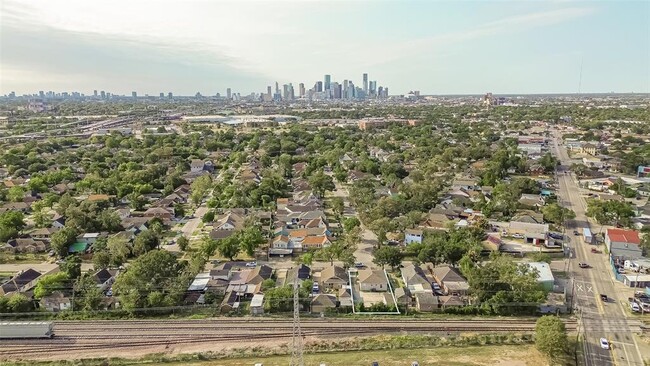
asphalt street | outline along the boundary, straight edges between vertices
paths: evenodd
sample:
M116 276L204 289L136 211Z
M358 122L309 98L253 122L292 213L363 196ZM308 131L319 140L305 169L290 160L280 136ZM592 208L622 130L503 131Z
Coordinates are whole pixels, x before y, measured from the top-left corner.
M582 233L582 228L590 228L593 233L598 233L601 229L600 224L592 227L586 215L586 203L580 192L576 176L569 171L571 160L561 142L560 134L556 131L552 146L561 163L558 169L558 197L562 205L573 210L577 217L567 223L567 232L571 238L571 244L576 256L570 260L569 271L573 273L575 302L581 320L580 325L585 341L583 342L585 357L585 364L589 366L614 365L634 365L643 366L642 358L633 332L639 332L639 322L628 319L625 300L617 298L617 286L606 253L591 253L592 245L585 243L580 236L572 236L571 233L576 230ZM600 345L600 338L607 338L611 345L611 350L603 349ZM581 268L577 265L581 262L590 264L591 268ZM604 294L611 298L607 302L600 300L600 294Z

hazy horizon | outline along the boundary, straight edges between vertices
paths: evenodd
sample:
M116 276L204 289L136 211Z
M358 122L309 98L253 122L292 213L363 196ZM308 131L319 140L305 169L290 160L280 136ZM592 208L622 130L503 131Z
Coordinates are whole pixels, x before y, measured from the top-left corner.
M291 83L296 87L301 83L308 89L325 74L332 74L332 81L352 80L358 86L364 72L395 95L417 90L426 95L535 94L650 93L650 2L496 1L455 2L421 1L398 2L240 1L120 1L93 3L78 1L25 1L7 0L2 2L1 18L0 93L31 94L39 90L76 91L91 94L94 89L127 95L136 90L140 95L172 92L176 95L225 94L226 87L242 94L265 92L268 85Z

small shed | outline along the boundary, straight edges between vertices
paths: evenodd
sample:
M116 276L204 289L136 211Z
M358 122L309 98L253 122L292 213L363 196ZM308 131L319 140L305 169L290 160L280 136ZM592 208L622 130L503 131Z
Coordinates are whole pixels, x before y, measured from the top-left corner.
M250 305L250 311L252 315L260 315L264 314L264 295L262 294L255 294L252 299Z

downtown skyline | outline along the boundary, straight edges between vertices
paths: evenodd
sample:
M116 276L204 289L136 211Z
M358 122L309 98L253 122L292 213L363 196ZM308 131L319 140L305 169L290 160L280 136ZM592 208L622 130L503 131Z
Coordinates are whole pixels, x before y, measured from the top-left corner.
M392 94L405 94L412 89L421 90L423 94L479 94L489 90L498 94L629 92L646 93L650 91L650 5L646 2L499 1L471 2L473 12L468 12L468 2L459 3L438 1L384 2L340 2L328 3L315 1L259 2L194 1L182 2L159 1L153 8L147 0L90 4L74 1L2 1L0 28L2 40L0 95L15 91L18 95L40 90L110 90L127 96L135 89L140 94L156 95L162 91L183 95L223 93L227 87L245 93L256 92L273 80L285 80L296 85L320 78L323 70L342 80L367 72L391 87Z

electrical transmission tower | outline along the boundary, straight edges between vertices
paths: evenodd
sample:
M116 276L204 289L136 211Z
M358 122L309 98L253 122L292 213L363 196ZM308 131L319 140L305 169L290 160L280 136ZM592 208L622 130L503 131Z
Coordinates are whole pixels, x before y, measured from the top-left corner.
M304 366L303 353L303 343L301 330L300 325L300 318L299 314L300 308L298 275L299 271L296 271L296 275L294 279L293 286L293 328L292 349L291 366Z

